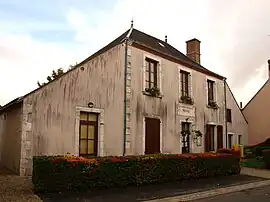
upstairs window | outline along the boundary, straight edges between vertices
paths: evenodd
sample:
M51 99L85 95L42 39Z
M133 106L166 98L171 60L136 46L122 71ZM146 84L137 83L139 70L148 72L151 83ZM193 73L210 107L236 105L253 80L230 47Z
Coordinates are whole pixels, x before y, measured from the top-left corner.
M181 96L185 96L188 97L190 96L189 87L189 79L190 73L182 70L180 70L180 74L181 90Z
M208 103L213 103L214 101L214 84L215 82L211 80L207 80L208 92Z
M148 88L149 89L154 87L158 87L158 81L157 83L158 78L157 77L157 73L158 61L152 60L154 59L146 58L146 67L145 72L146 70L145 74L146 73L145 77L146 83L146 88Z
M231 124L232 120L231 113L231 109L227 109L226 114L226 115L227 122L230 122Z

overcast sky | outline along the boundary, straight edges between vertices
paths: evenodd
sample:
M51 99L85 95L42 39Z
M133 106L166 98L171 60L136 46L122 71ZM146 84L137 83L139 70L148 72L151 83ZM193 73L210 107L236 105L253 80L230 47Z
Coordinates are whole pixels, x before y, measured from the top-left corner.
M133 18L135 28L162 39L168 34L168 42L182 52L186 53L185 41L195 37L201 40L201 64L208 69L227 77L228 82L238 102L243 101L244 104L258 91L268 78L267 61L270 56L270 17L269 11L270 7L270 0L186 0L143 0L104 0L100 1L94 0L48 0L44 1L22 0L0 0L0 105L3 105L15 98L25 94L37 87L37 80L45 81L47 75L54 69L61 67L67 69L69 65L81 61L111 41L129 28L131 19Z

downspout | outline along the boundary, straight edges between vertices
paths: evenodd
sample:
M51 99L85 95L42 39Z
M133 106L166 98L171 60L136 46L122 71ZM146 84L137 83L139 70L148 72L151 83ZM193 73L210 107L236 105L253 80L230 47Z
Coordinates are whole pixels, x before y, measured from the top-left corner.
M127 92L126 88L127 86L127 80L126 82L127 76L127 69L128 63L127 59L128 43L128 38L126 38L125 41L125 58L124 75L124 132L123 149L123 156L125 156L126 152L126 110L127 112L126 108L127 98L126 94Z
M226 140L225 138L226 142L226 147L227 149L228 142L227 127L227 114L226 116L227 110L227 106L226 91L226 78L224 78L224 92L225 106L225 134Z

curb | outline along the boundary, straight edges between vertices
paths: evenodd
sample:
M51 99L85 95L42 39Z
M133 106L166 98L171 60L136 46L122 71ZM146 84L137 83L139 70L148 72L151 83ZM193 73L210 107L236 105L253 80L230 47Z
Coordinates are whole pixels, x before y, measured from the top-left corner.
M182 202L195 200L202 199L215 196L231 193L245 190L250 189L266 186L270 185L270 180L263 180L265 181L254 182L241 185L227 187L221 188L216 189L208 191L204 191L195 193L177 196L151 200L145 201L143 202Z

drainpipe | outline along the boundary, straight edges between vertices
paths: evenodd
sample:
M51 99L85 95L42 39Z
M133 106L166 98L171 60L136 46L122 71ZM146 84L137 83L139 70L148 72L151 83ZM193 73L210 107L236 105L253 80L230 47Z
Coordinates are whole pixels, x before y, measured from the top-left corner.
M226 116L227 110L227 106L226 91L226 78L224 78L224 92L225 106L225 130L226 144L226 149L228 144L227 129L227 121Z
M128 45L128 38L126 38L125 41L125 59L124 76L124 133L123 150L123 156L125 156L126 152L126 121L127 123L126 118L126 114L127 108L126 110L127 96L126 97L127 89L126 91L127 83L127 69L128 63L127 59Z

